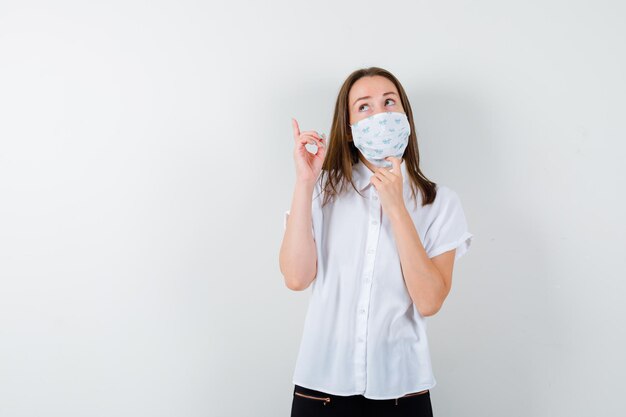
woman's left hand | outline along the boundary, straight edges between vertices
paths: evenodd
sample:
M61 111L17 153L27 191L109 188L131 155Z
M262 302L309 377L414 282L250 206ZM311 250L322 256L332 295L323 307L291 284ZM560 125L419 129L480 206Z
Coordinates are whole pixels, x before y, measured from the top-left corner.
M403 179L401 169L401 159L396 157L387 157L386 160L392 162L392 168L386 168L383 167L375 169L374 174L369 180L375 187L378 192L383 211L388 215L395 211L405 209L405 204L403 194Z

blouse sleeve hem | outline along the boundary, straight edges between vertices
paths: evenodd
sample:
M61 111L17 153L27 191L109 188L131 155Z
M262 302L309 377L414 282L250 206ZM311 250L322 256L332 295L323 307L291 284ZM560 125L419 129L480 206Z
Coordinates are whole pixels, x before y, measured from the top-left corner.
M464 255L469 249L471 245L473 234L468 232L465 232L460 239L454 242L451 242L447 244L441 245L434 249L429 252L429 258L432 258L446 252L456 248L455 261Z

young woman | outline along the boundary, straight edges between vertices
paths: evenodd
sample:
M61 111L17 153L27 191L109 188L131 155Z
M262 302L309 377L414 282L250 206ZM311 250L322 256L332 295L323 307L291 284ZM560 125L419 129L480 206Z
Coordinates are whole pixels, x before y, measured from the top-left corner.
M410 104L404 89L395 76L382 68L371 67L352 72L342 86L336 102L329 143L315 131L300 131L297 121L293 120L295 150L296 182L290 210L285 211L283 240L280 250L280 269L288 289L297 290L312 289L293 380L294 386L291 416L432 416L430 389L437 385L431 368L425 318L438 312L450 290L454 262L469 249L473 235L469 233L459 197L451 188L429 181L420 170L418 147ZM316 154L307 150L305 144L317 145Z

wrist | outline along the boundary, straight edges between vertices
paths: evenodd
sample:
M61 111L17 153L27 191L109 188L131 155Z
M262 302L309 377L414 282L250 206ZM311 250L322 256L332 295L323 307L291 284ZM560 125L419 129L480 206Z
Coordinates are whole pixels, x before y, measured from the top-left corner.
M391 208L387 214L387 215L392 222L399 220L403 217L409 214L404 204L400 206L396 206Z
M296 179L295 186L296 188L313 189L315 185L316 180L302 180Z

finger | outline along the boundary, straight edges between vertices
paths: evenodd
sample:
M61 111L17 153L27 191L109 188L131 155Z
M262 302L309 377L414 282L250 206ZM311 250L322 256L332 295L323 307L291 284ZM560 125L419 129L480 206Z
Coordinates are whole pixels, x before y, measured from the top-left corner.
M301 138L310 140L314 142L312 144L323 147L327 146L323 140L324 139L320 139L312 135L306 134L301 134Z
M385 172L384 174L385 169L383 168L376 168L373 177L382 183L386 183L388 180L385 176Z
M297 140L301 134L300 131L298 123L295 118L292 117L292 125L294 137L295 140Z
M376 175L372 175L374 176L370 177L370 183L371 183L378 189L379 186L382 182L379 177L376 176Z
M385 168L384 167L377 169L376 173L382 181L384 179L385 181L389 180L393 180L393 176L394 174L389 171L389 168Z
M395 171L393 166L389 167L383 167L377 168L377 173L378 171L382 177L392 180L395 176ZM385 160L391 162L388 158L385 158Z
M377 172L381 174L382 175L391 173L390 172L390 171L393 167L382 166L380 167L376 166L375 168L375 172Z
M300 139L297 146L297 152L302 153L306 155L311 154L317 155L324 151L324 147L317 145L319 144L312 143L311 139ZM316 149L315 153L314 153L306 147L307 143L309 145L316 145L317 149Z
M318 146L316 150L314 151L307 148L306 149L306 145L310 143L305 140L297 145L297 152L302 155L309 157L319 158L323 160L325 156L325 149L322 147Z
M298 143L297 141L296 152L297 152L303 155L311 155L312 152L307 148L306 149L306 145L311 145L310 141L306 139L301 139ZM318 147L318 152L320 148L321 149L322 148Z
M304 147L306 145L314 145L318 147L318 148L322 148L321 146L316 143L315 143L310 139L300 139L299 145L300 147Z
M303 134L308 134L315 137L319 139L323 139L323 137L322 136L317 133L319 132L312 130L308 130L310 131L304 131L300 133Z
M401 176L401 159L396 157L388 157L385 159L392 162L393 173L396 175Z

